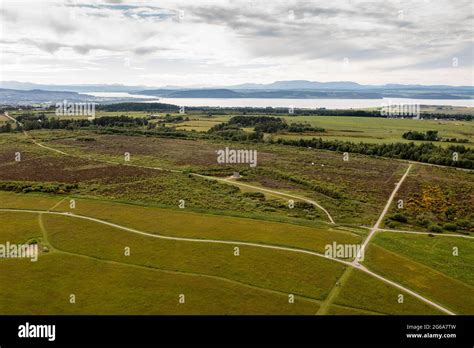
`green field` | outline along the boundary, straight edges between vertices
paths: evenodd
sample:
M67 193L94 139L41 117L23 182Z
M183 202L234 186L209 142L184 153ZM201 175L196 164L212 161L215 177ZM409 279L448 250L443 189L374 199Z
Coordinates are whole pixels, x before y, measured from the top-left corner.
M342 152L267 142L238 142L223 138L205 138L194 132L188 137L160 136L129 126L122 128L46 129L0 134L0 245L10 243L37 244L40 250L39 261L1 258L0 282L11 286L0 286L0 314L268 314L343 315L474 314L474 250L472 238L459 238L473 235L472 213L473 191L472 171L351 153L348 161L344 161ZM401 141L401 134L409 130L439 130L441 136L472 139L472 121L397 120L370 118L316 116L285 117L288 122L305 122L327 130L320 134L275 134L270 137L322 137L355 141L389 143ZM361 268L354 262L355 254L339 256L337 261L323 256L329 246L360 246L382 213L381 227L399 231L378 231L370 242ZM258 150L258 166L254 168L246 164L219 164L215 152L226 147ZM193 128L200 132L229 119L230 115L208 116L192 112L186 121L168 124L182 130ZM150 117L147 113L100 112L99 116ZM409 173L384 214L382 210L409 167ZM399 230L427 232L438 229L433 235L405 233ZM456 237L439 236L435 233L453 233ZM75 294L76 302L70 303L70 295ZM238 171L240 178L230 177Z
M93 217L152 234L147 236L73 216L20 212L0 212L3 229L0 235L0 242L8 241L18 243L37 242L42 251L37 263L24 260L0 260L6 266L0 276L3 284L13 284L9 287L2 287L0 299L11 299L0 304L4 313L39 314L72 314L77 313L126 314L315 314L334 286L345 266L324 258L281 250L262 249L252 246L239 246L239 256L234 256L234 244L204 243L209 239L243 241L320 250L323 244L335 239L342 243L355 242L359 237L348 232L316 229L301 226L201 214L79 199L74 214ZM357 271L352 273L344 287L329 308L328 314L435 314L436 310L407 294L402 306L394 299L401 291ZM35 209L47 211L55 205L55 211L72 211L57 199L42 195L27 195L2 193L0 203L0 208ZM152 238L157 234L166 236L199 238L203 243ZM75 304L68 303L70 294L74 294L78 300ZM185 304L179 304L178 296L185 293ZM26 281L14 282L19 272ZM295 296L295 302L290 304L287 299L290 294ZM124 255L125 248L129 248L130 254Z

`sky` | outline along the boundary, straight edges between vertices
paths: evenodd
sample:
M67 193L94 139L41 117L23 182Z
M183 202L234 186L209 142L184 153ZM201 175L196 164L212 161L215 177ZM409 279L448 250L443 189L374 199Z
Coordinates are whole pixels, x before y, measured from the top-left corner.
M146 1L0 1L0 80L55 84L120 84L150 86L215 86L248 83L269 83L280 80L353 81L363 84L383 84L387 83L418 84L474 85L474 0L394 0L374 1L352 0L312 1L280 0Z

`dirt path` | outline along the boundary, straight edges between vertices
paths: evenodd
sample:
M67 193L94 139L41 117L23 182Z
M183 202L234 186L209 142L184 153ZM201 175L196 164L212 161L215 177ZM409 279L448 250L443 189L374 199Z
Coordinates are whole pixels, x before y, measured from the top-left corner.
M389 198L381 214L375 224L370 231L369 235L366 238L358 252L357 256L353 262L357 265L363 257L366 248L372 238L379 229L379 227L383 220L391 205L393 200L402 184L408 175L412 167L411 163L400 180L396 185Z

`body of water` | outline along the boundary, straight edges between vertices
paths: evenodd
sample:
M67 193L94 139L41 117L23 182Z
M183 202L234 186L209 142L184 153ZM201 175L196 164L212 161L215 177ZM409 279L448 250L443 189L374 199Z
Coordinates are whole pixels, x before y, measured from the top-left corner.
M474 100L466 100L462 99L457 100L419 99L397 98L371 99L273 99L251 98L160 98L159 102L184 106L201 106L224 107L277 107L290 108L288 107L313 109L317 108L338 109L353 109L380 107L397 104L417 104L421 105L454 106L474 107Z
M313 109L317 108L338 109L365 108L382 107L391 104L414 104L425 105L448 106L474 107L474 99L420 99L398 98L368 99L293 99L249 98L161 98L144 95L136 95L127 93L99 92L89 92L88 95L105 98L123 98L150 99L145 102L157 102L185 106L232 107L261 107L304 108Z
M146 99L153 99L157 100L158 98L153 96L145 95L138 95L132 94L125 92L90 92L86 93L80 93L83 94L90 95L95 97L102 98L127 98Z

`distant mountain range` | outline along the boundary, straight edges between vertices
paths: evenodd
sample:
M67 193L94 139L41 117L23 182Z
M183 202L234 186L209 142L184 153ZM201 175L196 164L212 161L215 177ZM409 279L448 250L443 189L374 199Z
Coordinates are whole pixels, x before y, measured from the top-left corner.
M72 85L61 85L39 84L31 83L27 82L9 81L0 81L0 88L6 89L23 90L31 90L56 91L65 91L82 93L89 92L130 92L139 91L152 88L144 86L129 86L118 84L94 84Z
M168 86L159 88L143 86L131 86L115 84L61 85L44 85L25 82L9 81L0 82L0 104L13 103L36 103L57 102L66 99L71 102L78 101L113 102L139 100L130 98L99 98L80 93L102 92L115 93L119 92L163 98L277 98L300 99L371 99L394 98L439 99L474 99L474 86L417 85L386 84L382 85L362 85L351 81L321 82L302 80L292 80L290 81L278 81L268 84L255 84L251 83L229 86L205 87L200 86L190 87Z
M0 88L22 90L30 90L37 89L49 91L94 92L138 92L146 90L191 90L202 89L206 90L217 89L242 90L336 90L390 90L394 89L398 90L402 89L415 90L462 91L469 90L473 92L474 86L425 85L410 85L396 84L374 85L362 85L355 82L348 81L322 82L303 80L290 80L288 81L278 81L267 84L260 84L250 83L235 85L207 86L167 86L163 87L135 86L116 84L96 84L62 85L38 84L28 82L8 81L0 81Z

